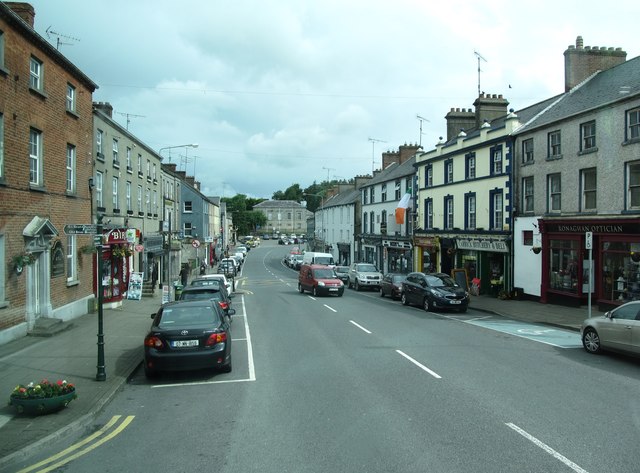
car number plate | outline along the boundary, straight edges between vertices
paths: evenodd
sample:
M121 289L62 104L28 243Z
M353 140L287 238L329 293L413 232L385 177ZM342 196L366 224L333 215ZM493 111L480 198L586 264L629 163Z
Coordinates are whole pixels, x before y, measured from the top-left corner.
M198 340L181 340L177 341L172 341L171 346L174 347L178 348L185 347L191 347L198 346L199 344Z
M453 304L461 304L461 301L457 300L451 300L450 302Z
M329 291L336 291L339 289L337 288L329 288Z

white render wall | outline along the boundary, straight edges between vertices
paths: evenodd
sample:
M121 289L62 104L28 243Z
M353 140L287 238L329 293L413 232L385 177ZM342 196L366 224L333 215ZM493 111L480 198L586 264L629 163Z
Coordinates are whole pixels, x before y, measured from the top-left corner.
M513 283L514 287L522 288L525 294L539 297L542 294L540 289L541 283L542 259L543 253L536 254L530 249L533 247L523 245L523 231L533 231L533 237L534 245L541 245L541 236L537 227L539 217L516 217L514 221L513 245L514 257L514 274Z

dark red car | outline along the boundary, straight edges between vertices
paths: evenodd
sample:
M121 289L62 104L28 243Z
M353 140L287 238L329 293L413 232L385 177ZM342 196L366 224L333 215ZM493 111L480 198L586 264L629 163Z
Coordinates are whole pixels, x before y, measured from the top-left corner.
M406 280L406 274L396 273L389 273L385 275L384 274L380 288L380 296L383 297L387 295L394 299L400 299L402 294L402 282Z

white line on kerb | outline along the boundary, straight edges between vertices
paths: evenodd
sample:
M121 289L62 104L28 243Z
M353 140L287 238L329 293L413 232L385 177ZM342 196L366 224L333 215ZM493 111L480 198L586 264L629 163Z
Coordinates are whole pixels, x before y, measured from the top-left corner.
M323 304L324 306L335 313L337 313L337 310L334 309L326 304Z
M348 321L363 331L368 334L371 334L372 332L368 330L354 321L352 320Z
M256 379L254 362L253 355L252 345L249 327L247 318L246 313L246 307L244 299L244 296L242 296L242 307L247 343L248 360L249 376L249 380L255 381Z
M522 436L536 445L557 459L573 470L578 473L588 473L588 472L559 453L541 441L531 435L519 427L512 423L506 423L507 426L518 433Z
M436 373L420 363L403 352L399 350L396 350L396 352L411 362L431 375L435 378L440 379L441 379L441 376Z

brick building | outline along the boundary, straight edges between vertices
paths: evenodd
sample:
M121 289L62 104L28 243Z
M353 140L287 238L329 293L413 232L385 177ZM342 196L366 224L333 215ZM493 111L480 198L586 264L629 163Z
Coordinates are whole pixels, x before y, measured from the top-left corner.
M61 54L33 29L35 11L29 3L0 3L0 266L0 343L23 336L42 318L70 319L85 313L93 303L91 254L82 253L81 248L92 244L93 235L66 235L63 230L65 224L91 223L88 179L92 176L92 93L97 87L95 83Z

